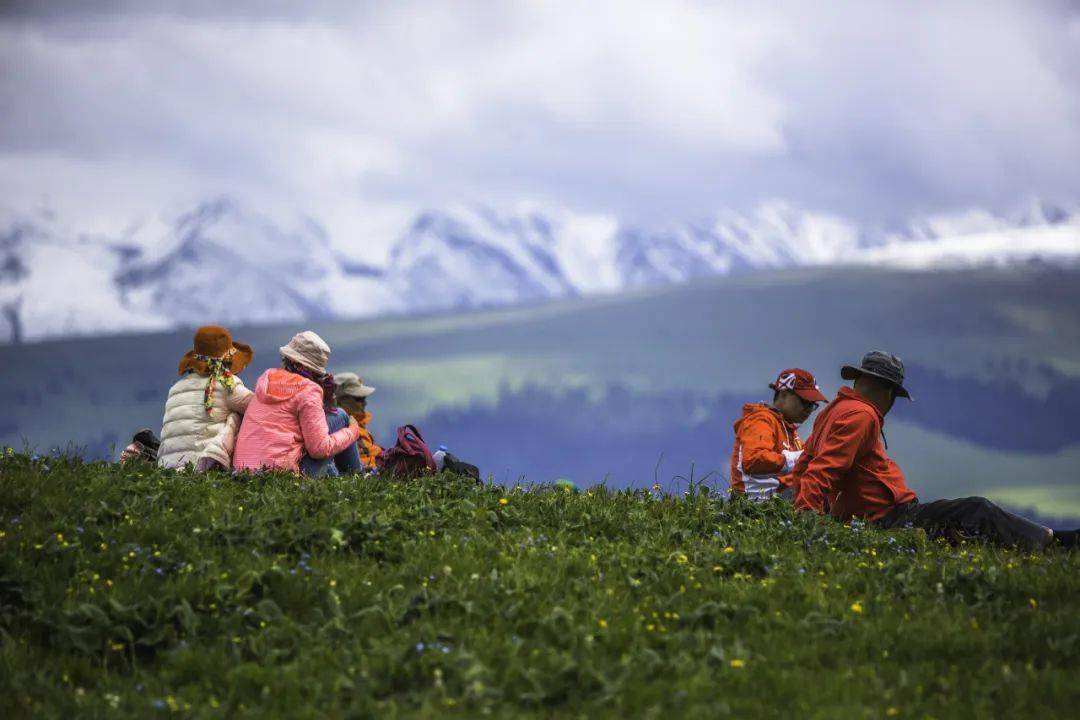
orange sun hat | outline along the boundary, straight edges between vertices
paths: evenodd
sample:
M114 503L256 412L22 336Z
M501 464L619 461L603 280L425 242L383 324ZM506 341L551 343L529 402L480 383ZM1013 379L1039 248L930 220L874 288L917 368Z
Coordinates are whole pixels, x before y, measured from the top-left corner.
M233 341L232 336L226 328L214 324L198 328L193 338L193 349L185 354L179 364L179 375L191 370L205 377L210 373L209 360L230 360L229 371L234 374L239 373L252 361L254 352L249 345Z

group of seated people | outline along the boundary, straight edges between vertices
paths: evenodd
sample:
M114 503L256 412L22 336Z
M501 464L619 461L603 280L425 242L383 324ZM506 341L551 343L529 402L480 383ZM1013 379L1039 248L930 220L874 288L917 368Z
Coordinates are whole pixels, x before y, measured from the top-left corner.
M731 459L730 490L761 502L775 495L792 500L797 509L831 515L845 522L855 520L872 522L884 528L921 527L931 536L956 540L980 538L993 544L1036 550L1055 545L1077 548L1078 530L1055 531L1007 511L984 498L976 497L921 503L909 487L899 466L888 456L883 428L884 420L898 398L912 399L904 383L904 365L896 355L875 350L864 355L860 366L844 365L839 375L853 384L842 388L830 404L810 372L796 367L782 371L769 388L774 391L771 403L745 404L742 417L734 424L735 440ZM796 431L823 402L829 405L816 417L811 435L804 444Z
M1078 531L1055 531L1006 511L982 497L920 503L897 464L889 458L882 424L897 398L912 399L904 384L904 363L893 354L874 350L864 356L859 366L844 365L839 375L853 384L842 388L830 404L811 373L801 368L786 369L770 385L772 402L745 404L742 417L736 422L730 473L730 491L760 502L775 496L791 500L797 509L831 515L843 521L869 521L885 528L920 526L932 536L954 539L979 538L1001 545L1039 550L1055 544L1076 548ZM154 460L163 467L246 471L283 470L314 477L374 471L383 451L371 438L367 400L376 391L353 373L331 374L327 368L331 347L313 331L301 332L280 349L281 365L264 371L252 392L237 376L254 359L250 346L234 341L223 326L204 326L195 333L194 346L179 362L180 377L169 391L159 448L151 448L152 433L125 449L122 460L140 457ZM823 402L828 404L814 421L812 434L804 444L797 430Z
M313 331L301 332L280 349L281 365L264 371L251 391L238 376L254 359L249 345L234 341L226 327L206 326L197 329L192 349L179 362L179 378L169 390L159 444L155 449L153 434L143 430L121 456L123 460L139 457L155 460L162 467L179 469L190 466L200 472L215 470L255 471L264 469L285 470L309 476L324 476L374 471L382 452L368 429L371 417L367 410L368 398L376 391L354 373L331 374L327 368L331 347Z

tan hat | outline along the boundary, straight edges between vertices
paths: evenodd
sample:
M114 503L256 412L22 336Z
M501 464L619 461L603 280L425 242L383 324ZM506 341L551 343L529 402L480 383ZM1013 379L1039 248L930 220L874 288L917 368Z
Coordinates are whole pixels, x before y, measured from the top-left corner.
M349 372L338 373L334 376L337 383L337 387L335 391L335 397L340 399L345 396L361 398L365 398L371 395L375 392L375 388L364 384L362 380L357 374Z
M312 331L305 331L295 335L286 346L282 346L279 350L282 357L293 361L319 373L326 373L328 360L331 351L327 343L317 334Z
M253 352L250 346L233 340L228 330L221 326L209 325L198 328L193 339L193 349L184 355L179 364L179 374L192 370L203 376L207 376L209 372L209 360L230 360L228 368L234 375L240 372L253 360Z

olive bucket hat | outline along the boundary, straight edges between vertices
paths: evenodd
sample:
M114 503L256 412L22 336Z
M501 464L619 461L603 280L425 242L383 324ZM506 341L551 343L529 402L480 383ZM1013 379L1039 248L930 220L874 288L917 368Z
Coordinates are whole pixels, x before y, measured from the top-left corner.
M862 375L869 375L886 381L892 384L895 388L896 395L912 400L910 393L903 385L905 374L904 365L900 358L893 354L882 351L872 351L865 354L859 367L848 365L843 366L841 370L841 377L845 380L853 380Z

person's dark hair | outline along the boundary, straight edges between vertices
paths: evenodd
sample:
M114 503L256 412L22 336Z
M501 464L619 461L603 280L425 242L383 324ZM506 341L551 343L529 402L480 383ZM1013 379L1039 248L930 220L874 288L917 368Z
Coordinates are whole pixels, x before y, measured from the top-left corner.
M867 374L864 374L855 380L861 380L869 383L882 390L888 390L895 393L898 387L893 383L882 378Z

